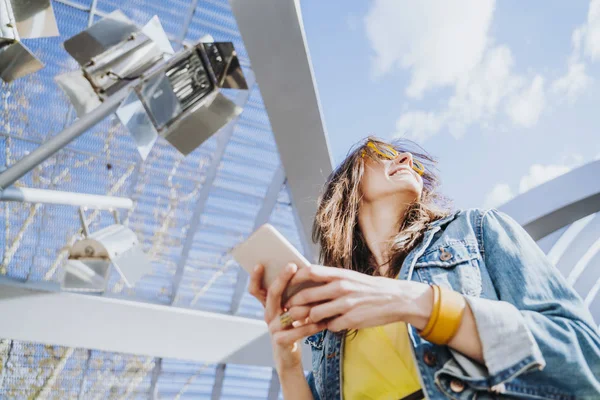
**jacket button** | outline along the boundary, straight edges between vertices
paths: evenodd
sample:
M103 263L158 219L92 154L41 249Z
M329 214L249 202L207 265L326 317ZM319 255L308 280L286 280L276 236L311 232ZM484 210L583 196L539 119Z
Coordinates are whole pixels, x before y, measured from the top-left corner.
M450 383L450 388L453 392L458 393L464 392L465 386L464 382L458 379L452 379Z
M434 367L435 366L437 361L435 356L432 352L428 351L426 351L423 356L423 359L426 365L430 367Z
M442 251L440 255L440 260L444 261L448 261L449 260L452 258L452 254L451 253L446 251L447 250L442 249Z

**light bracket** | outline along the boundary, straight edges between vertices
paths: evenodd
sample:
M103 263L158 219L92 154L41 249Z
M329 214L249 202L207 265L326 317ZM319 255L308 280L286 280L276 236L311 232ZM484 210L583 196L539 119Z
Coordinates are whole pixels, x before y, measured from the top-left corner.
M58 37L59 33L50 0L0 0L0 78L6 82L10 82L16 79L37 71L45 65L19 40L54 36Z

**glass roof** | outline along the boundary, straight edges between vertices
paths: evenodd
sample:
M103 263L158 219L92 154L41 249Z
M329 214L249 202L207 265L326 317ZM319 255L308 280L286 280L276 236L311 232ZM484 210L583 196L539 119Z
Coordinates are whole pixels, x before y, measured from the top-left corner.
M132 288L127 288L113 268L108 287L109 295L135 300L223 313L231 312L238 271L237 265L226 265L227 251L250 234L258 222L257 215L280 167L279 156L258 86L254 84L244 105L244 111L234 126L227 126L185 158L165 141L159 138L145 163L140 160L133 140L114 116L107 118L19 181L18 186L128 197L135 201L133 210L120 214L124 223L134 230L153 263L153 272L145 276ZM153 391L163 398L212 398L213 390L219 390L220 398L267 398L272 382L271 368L229 365L224 369L216 365L44 345L0 339L0 398L35 398L40 395L58 399L151 398ZM0 165L11 165L74 121L76 115L53 79L55 75L79 68L63 48L61 42L88 27L91 7L96 10L92 22L118 8L139 25L157 14L176 51L185 42L193 43L208 33L217 41L233 41L247 77L252 75L249 60L227 0L198 0L196 9L190 9L190 1L57 0L52 2L61 37L25 40L27 46L46 64L41 71L0 87ZM3 202L0 222L6 229L0 237L2 252L0 275L22 282L58 281L67 255L65 248L74 242L81 227L76 207ZM269 219L297 248L302 249L287 186L282 184ZM262 307L253 297L243 293L237 315L262 319ZM113 222L110 213L89 210L86 214L92 232ZM191 222L198 209L201 213L196 227ZM227 143L221 155L218 144L224 137ZM183 266L180 285L176 273L178 265ZM188 252L183 252L187 242L191 243Z

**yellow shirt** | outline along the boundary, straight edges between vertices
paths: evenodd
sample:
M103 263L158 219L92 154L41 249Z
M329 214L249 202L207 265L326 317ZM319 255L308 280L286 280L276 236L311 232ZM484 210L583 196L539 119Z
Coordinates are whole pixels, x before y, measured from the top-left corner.
M343 358L343 387L342 387L345 400L389 400L398 400L421 389L417 370L412 355L406 324L402 322L392 323L392 324L359 330L355 333L349 333L345 340Z

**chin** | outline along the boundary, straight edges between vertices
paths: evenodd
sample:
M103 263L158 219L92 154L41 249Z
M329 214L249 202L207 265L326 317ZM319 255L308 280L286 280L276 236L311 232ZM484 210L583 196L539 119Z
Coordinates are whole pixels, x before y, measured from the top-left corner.
M400 194L404 197L408 197L415 198L415 200L420 199L422 193L422 189L420 185L416 182L406 182L400 187L396 189L396 193Z

